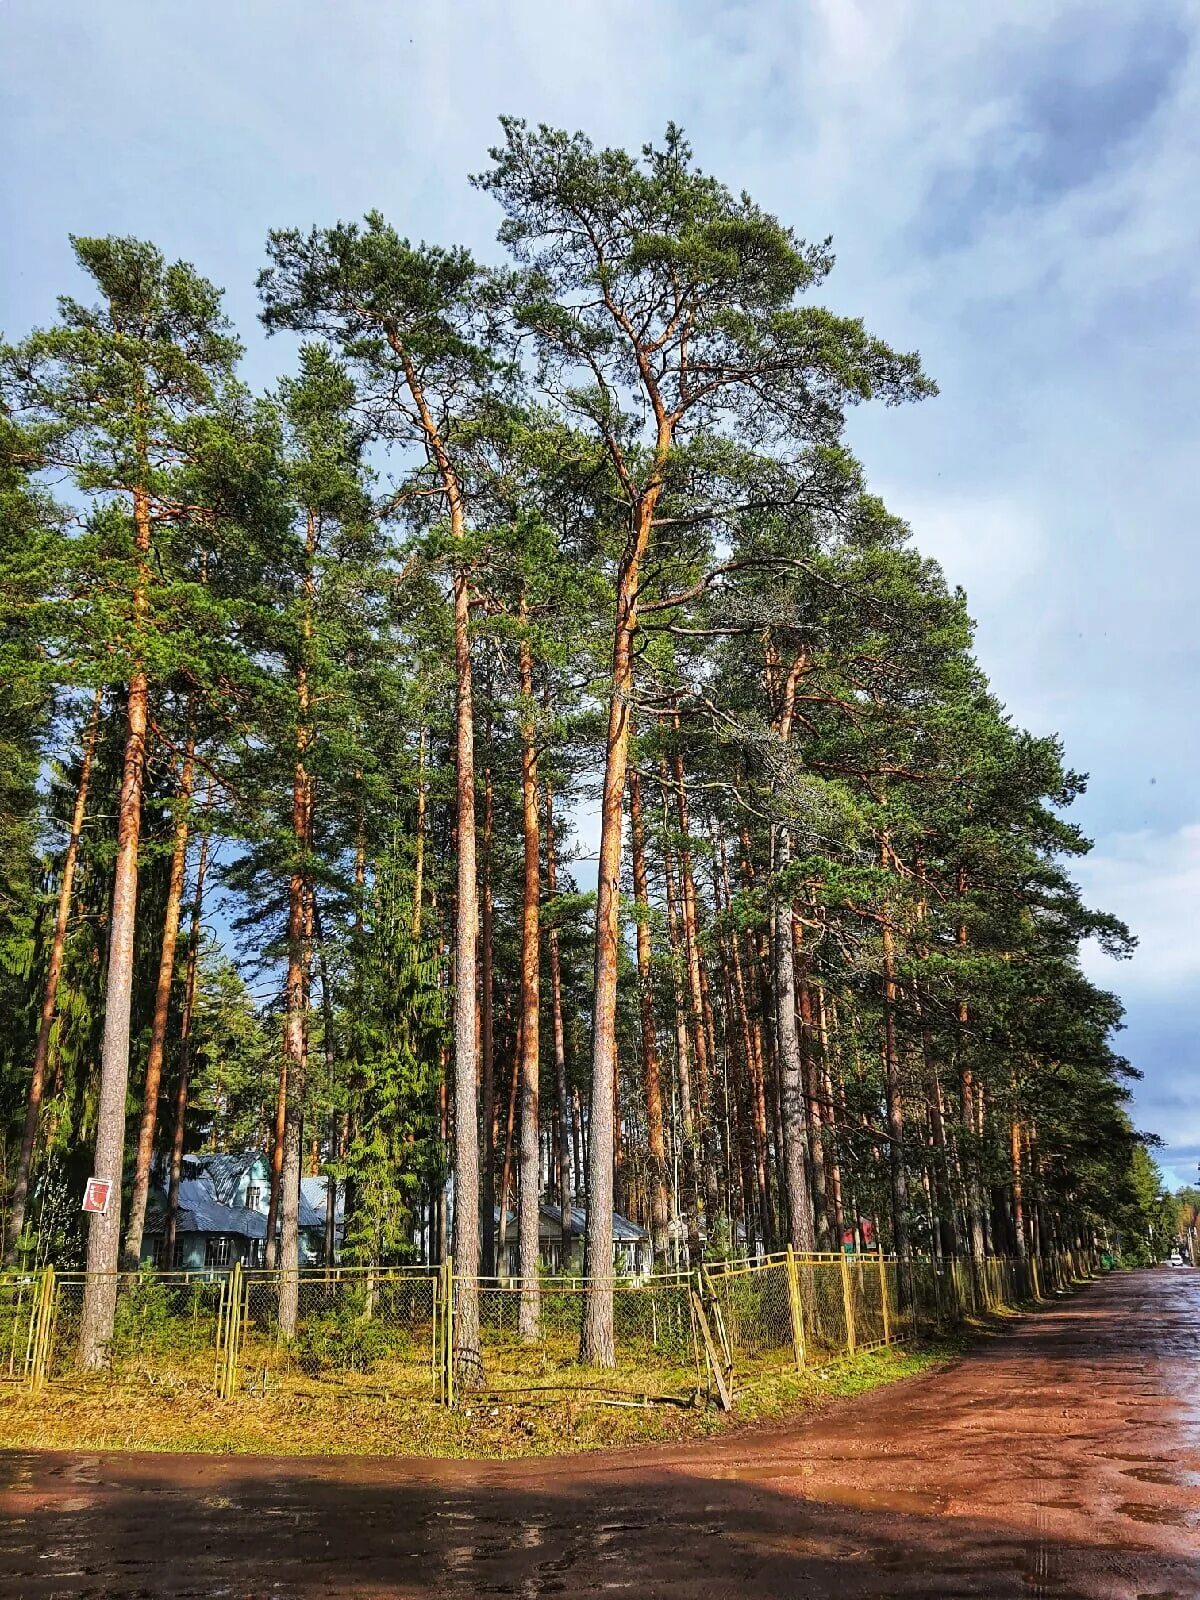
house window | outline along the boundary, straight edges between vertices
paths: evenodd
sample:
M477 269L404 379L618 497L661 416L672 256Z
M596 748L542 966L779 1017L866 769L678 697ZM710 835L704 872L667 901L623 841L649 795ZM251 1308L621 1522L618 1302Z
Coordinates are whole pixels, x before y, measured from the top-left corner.
M251 1185L247 1187L245 1198L245 1208L256 1210L260 1208L262 1192L260 1185Z
M209 1267L223 1267L230 1264L232 1252L232 1240L230 1236L222 1235L209 1238L206 1242L206 1255L205 1264Z
M172 1259L167 1260L166 1235L156 1239L154 1250L154 1265L160 1269L181 1269L183 1259L183 1241L180 1237L176 1236L171 1254Z

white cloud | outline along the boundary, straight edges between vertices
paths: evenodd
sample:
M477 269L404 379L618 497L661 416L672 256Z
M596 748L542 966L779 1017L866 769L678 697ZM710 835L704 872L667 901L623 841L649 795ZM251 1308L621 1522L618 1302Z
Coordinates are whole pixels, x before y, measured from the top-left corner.
M908 520L921 553L938 559L951 585L963 585L971 596L991 609L1003 608L1023 582L1037 572L1046 555L1046 540L1033 509L1000 494L971 495L953 491L935 495L912 487L894 487L884 484L879 491L890 510Z
M1085 965L1093 979L1110 987L1118 977L1122 993L1165 994L1200 980L1200 921L1195 910L1200 903L1200 823L1191 823L1165 835L1147 830L1108 836L1101 850L1077 865L1076 871L1088 901L1124 918L1139 939L1138 949L1127 968L1119 969L1094 946L1085 948Z

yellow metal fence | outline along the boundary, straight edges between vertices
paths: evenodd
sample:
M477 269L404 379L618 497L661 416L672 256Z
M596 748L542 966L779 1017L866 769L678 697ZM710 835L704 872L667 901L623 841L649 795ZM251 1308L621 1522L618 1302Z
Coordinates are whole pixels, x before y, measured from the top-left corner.
M902 1264L881 1254L803 1255L790 1250L761 1259L711 1263L692 1273L613 1281L613 1364L600 1367L579 1359L589 1282L583 1278L466 1279L448 1262L440 1266L210 1272L60 1273L0 1274L0 1381L36 1389L46 1384L122 1384L223 1399L269 1395L297 1407L331 1395L453 1405L463 1392L545 1404L587 1395L636 1404L711 1396L728 1409L737 1389L789 1367L798 1370L956 1325L967 1318L1061 1292L1096 1269L1087 1255ZM84 1371L80 1359L85 1305L96 1294L115 1299L113 1332L98 1370Z

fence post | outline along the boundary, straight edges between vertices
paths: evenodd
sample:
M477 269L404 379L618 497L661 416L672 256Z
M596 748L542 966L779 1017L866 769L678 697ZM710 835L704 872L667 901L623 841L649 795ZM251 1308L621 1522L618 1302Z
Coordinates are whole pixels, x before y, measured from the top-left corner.
M786 1253L786 1266L789 1304L795 1360L798 1371L803 1371L806 1361L806 1355L802 1306L799 1288L798 1271L793 1248L789 1242Z
M716 1329L720 1347L720 1352L724 1361L726 1370L732 1373L733 1358L722 1307L718 1298L712 1278L706 1265L702 1262L698 1272L702 1295L707 1298L712 1311L712 1322Z
M42 1274L34 1301L26 1360L29 1390L37 1392L43 1386L46 1377L57 1293L54 1268L48 1265Z
M435 1396L439 1401L441 1396L440 1331L440 1302L441 1272L439 1267L436 1275L431 1277L431 1322L430 1373L435 1389Z
M234 1266L225 1283L224 1292L223 1342L219 1350L217 1391L219 1399L232 1399L236 1391L239 1363L243 1316L243 1270L239 1260ZM222 1334L221 1321L219 1317L218 1330L219 1341Z
M728 1413L732 1408L732 1397L723 1372L720 1355L714 1342L705 1311L700 1287L692 1286L691 1297L694 1314L700 1329L709 1369L715 1381L722 1409ZM699 1268L696 1273L696 1285L703 1285Z
M885 1260L882 1245L877 1249L877 1256L880 1286L883 1333L883 1342L889 1345L891 1341L889 1301Z
M446 1407L453 1408L455 1401L454 1314L454 1289L453 1256L448 1254L444 1265L445 1289L444 1341L445 1375L444 1389Z
M847 1353L852 1356L856 1353L856 1334L854 1320L852 1295L848 1262L844 1249L839 1256L847 1339Z
M446 1300L445 1261L438 1263L434 1292L434 1364L437 1400L441 1405L446 1405L446 1393L445 1376L446 1372L445 1349Z

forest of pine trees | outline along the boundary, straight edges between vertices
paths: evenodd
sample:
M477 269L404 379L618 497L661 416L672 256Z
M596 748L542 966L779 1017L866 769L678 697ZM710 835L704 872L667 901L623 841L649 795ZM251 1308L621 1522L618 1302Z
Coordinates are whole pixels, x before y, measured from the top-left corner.
M1082 941L1127 955L1129 931L1081 902L1068 863L1090 847L1066 811L1084 786L1055 741L1016 728L974 661L968 603L874 494L844 439L849 408L921 403L936 392L916 357L820 303L832 256L699 169L677 129L638 156L511 120L475 184L499 207L503 266L409 239L383 216L270 234L258 288L284 377L260 395L239 377L240 342L202 271L134 238L73 238L81 298L61 297L55 322L0 346L0 1054L5 1260L116 1269L139 1259L153 1161L177 1178L186 1151L260 1147L272 1163L270 1255L295 1262L301 1176L330 1173L345 1194L347 1261L455 1257L457 1360L466 1378L479 1363L475 1266L492 1274L511 1215L524 1278L523 1326L537 1328L538 1204L564 1203L565 1251L589 1277L582 1355L612 1362L612 1210L642 1223L664 1268L711 1256L880 1242L902 1259L1042 1253L1136 1227L1129 1065L1111 1047L1122 1008L1083 975ZM89 1279L83 1351L97 1361L112 1326L116 1278ZM122 1203L85 1220L79 1198L89 1174L117 1181ZM586 1236L572 1238L570 1202L587 1206Z

